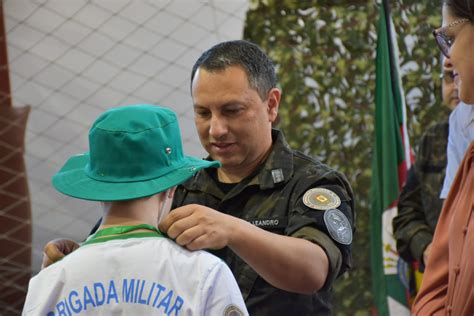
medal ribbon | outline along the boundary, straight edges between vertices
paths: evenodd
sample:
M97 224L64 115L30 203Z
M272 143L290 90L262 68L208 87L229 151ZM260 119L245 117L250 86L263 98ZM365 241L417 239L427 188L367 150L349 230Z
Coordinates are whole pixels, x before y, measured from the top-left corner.
M147 237L164 237L164 235L160 232L158 228L148 224L140 224L138 225L124 226L120 226L105 228L98 231L94 234L88 237L85 242L81 244L81 246L113 240L118 239L138 238ZM148 230L145 232L133 232L137 230Z

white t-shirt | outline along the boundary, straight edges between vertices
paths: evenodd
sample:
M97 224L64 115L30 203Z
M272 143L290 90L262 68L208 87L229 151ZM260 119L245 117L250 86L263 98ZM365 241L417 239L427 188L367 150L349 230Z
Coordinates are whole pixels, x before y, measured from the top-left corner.
M142 237L144 238L117 239L83 246L60 261L43 270L30 280L28 292L23 312L24 315L122 315L248 315L244 302L237 284L230 270L222 260L204 251L190 252L164 237Z
M445 199L447 196L452 183L456 175L458 169L467 149L472 141L474 141L474 105L471 105L460 102L452 112L449 119L449 133L447 151L447 159L448 159L445 178L442 190L439 198Z

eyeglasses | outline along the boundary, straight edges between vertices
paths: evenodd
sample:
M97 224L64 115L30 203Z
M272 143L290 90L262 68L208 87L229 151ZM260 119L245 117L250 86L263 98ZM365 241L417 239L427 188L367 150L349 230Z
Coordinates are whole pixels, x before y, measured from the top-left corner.
M448 29L460 24L462 24L469 21L469 19L465 18L461 18L459 19L454 21L443 27L437 29L433 31L433 35L435 38L436 42L444 56L448 58L450 58L449 52L452 45L454 41L450 36L446 35L445 31Z
M449 84L453 82L454 80L454 72L452 71L443 71L440 75L440 79L445 81L445 83Z

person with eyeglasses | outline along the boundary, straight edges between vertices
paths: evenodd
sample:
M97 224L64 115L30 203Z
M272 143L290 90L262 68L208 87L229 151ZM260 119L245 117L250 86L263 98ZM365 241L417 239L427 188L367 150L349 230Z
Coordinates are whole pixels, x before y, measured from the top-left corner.
M448 145L448 164L443 188L440 197L445 200L458 168L469 145L474 139L474 62L472 59L472 52L474 48L473 11L474 2L469 0L445 0L443 8L443 26L433 31L433 34L440 49L444 56L451 59L455 68L454 77L456 84L459 88L461 103L451 115L450 120L454 124L450 124L450 135Z
M441 197L448 191L435 232L422 283L421 288L415 300L412 310L414 315L474 315L474 268L472 264L474 249L474 65L473 53L474 49L474 0L444 0L442 12L443 16L443 26L433 32L437 43L444 55L450 59L454 68L454 80L459 92L461 102L452 113L449 120L450 128L447 154L448 158L448 164L445 185ZM453 175L453 171L457 172L451 184L448 176ZM463 157L458 167L456 158Z
M400 255L405 261L410 263L415 262L421 265L419 270L423 271L430 251L434 232L441 210L443 201L439 196L443 184L447 162L446 151L448 140L449 123L446 116L446 120L434 124L428 128L421 138L418 148L415 163L409 171L407 182L399 196L398 209L398 214L393 220L393 228L397 249ZM453 68L449 59L442 57L442 71L440 78L442 82L442 103L452 111L459 102L458 91L455 85Z

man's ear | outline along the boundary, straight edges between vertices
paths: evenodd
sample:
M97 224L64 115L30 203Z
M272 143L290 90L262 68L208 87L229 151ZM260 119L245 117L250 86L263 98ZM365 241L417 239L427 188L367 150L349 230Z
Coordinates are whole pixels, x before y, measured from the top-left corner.
M269 121L273 123L277 119L280 100L281 98L281 91L277 88L272 88L268 93L267 109L269 118Z

